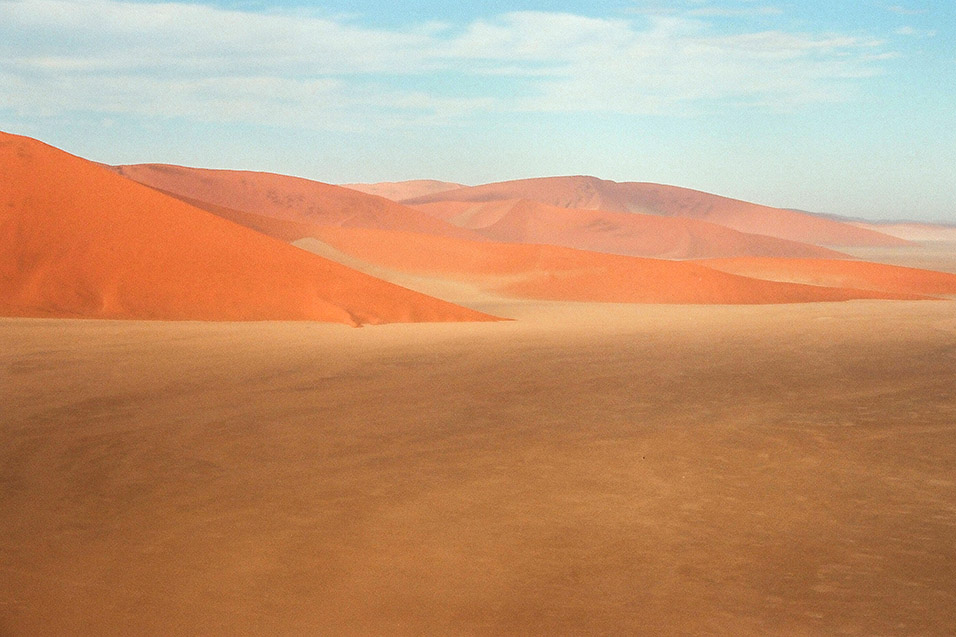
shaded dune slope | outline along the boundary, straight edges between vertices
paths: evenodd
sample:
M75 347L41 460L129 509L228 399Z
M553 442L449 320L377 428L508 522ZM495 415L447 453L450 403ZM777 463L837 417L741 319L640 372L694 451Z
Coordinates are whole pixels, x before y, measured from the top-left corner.
M456 225L472 229L493 240L516 243L540 243L622 255L684 259L729 256L819 257L847 257L841 253L822 247L768 236L748 234L719 225L695 219L561 207L525 199L475 203L467 202L439 202L417 205L419 209Z
M641 213L702 220L744 232L818 245L841 246L891 246L906 245L905 240L825 217L751 203L689 189L657 184L630 182L621 183L582 176L517 180L465 188L408 199L402 202L411 205L448 201L486 202L501 200L528 199L560 207L600 210L611 212Z
M313 320L352 324L415 321L487 320L491 317L401 288L307 253L132 182L100 166L28 138L0 133L0 165L4 176L0 183L0 312L5 315L28 316L196 320Z
M546 245L482 243L406 233L354 228L317 228L319 238L337 250L374 265L414 274L440 276L474 283L485 289L511 296L540 299L603 302L700 304L756 304L837 301L868 298L889 299L918 299L927 297L913 293L854 289L849 287L824 287L793 283L761 280L722 272L689 261L672 261L604 254Z
M258 172L204 169L155 164L113 167L118 173L132 180L178 197L188 198L194 205L208 204L280 219L322 225L389 229L474 239L480 239L479 235L384 198L333 185L290 176Z

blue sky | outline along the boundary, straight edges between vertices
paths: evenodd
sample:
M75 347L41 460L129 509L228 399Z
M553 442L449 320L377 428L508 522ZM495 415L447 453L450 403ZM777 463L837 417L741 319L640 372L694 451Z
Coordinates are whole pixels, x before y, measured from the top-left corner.
M99 0L0 0L0 129L35 137L90 159L111 163L158 161L198 166L268 170L333 182L436 178L471 184L532 176L588 174L610 179L669 183L768 204L852 216L956 221L956 3L916 1L635 0L450 3L425 1L330 0L326 2L158 2Z

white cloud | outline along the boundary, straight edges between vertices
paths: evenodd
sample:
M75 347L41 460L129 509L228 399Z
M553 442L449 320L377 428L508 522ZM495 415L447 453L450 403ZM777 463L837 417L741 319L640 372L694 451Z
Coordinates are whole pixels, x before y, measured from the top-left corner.
M926 38L935 37L938 31L932 30L922 30L916 29L910 26L904 26L895 30L895 33L899 35L921 38Z
M705 7L689 11L687 15L701 17L731 17L764 16L780 15L784 12L780 8L771 6L761 6L759 7L727 8L728 7Z
M917 15L927 13L926 10L911 9L900 5L892 5L887 7L887 11L901 15Z
M638 20L597 18L550 12L514 12L464 25L425 23L406 29L367 29L350 18L236 11L196 4L123 2L114 0L0 0L0 107L26 114L60 114L74 111L215 120L266 122L293 126L342 128L449 121L482 111L595 111L625 113L684 112L717 107L725 99L754 108L789 108L800 104L848 98L855 80L880 73L879 62L891 54L880 41L856 35L739 30L728 34L713 27L705 18L718 15L701 7L696 16L645 16ZM771 15L769 8L753 7L739 10Z

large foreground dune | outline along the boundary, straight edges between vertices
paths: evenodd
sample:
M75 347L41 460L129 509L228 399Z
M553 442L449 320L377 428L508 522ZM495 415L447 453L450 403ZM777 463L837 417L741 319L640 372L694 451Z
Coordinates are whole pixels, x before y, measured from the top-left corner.
M69 316L99 318L199 320L309 320L354 324L411 321L487 320L491 317L392 285L305 252L205 212L119 176L105 168L27 138L0 133L0 299L0 314L19 316Z
M906 245L905 240L829 218L796 211L769 207L684 188L648 183L607 181L592 177L576 176L517 180L464 188L405 200L409 205L447 201L486 202L503 200L528 199L561 207L650 214L698 219L748 233L769 236L817 245L840 246L887 246Z
M5 319L0 321L0 629L2 635L719 635L951 635L956 617L956 315L952 303L860 302L749 307L488 304L482 310L519 317L514 322L384 326L358 330L303 323L208 324Z
M696 219L560 207L525 199L475 203L469 202L440 202L416 205L418 209L462 227L470 228L490 239L503 242L549 244L615 254L676 259L736 256L811 257L835 257L847 255L822 247L763 235L750 234Z

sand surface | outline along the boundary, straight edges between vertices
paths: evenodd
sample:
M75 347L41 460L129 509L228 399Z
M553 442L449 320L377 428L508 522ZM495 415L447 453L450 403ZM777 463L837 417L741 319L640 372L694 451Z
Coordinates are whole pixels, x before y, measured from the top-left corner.
M519 318L505 323L376 326L361 329L306 323L222 324L0 319L0 635L221 635L251 634L340 635L507 634L948 635L956 623L956 313L955 303L866 301L788 306L704 307L535 303L486 300L478 309Z

